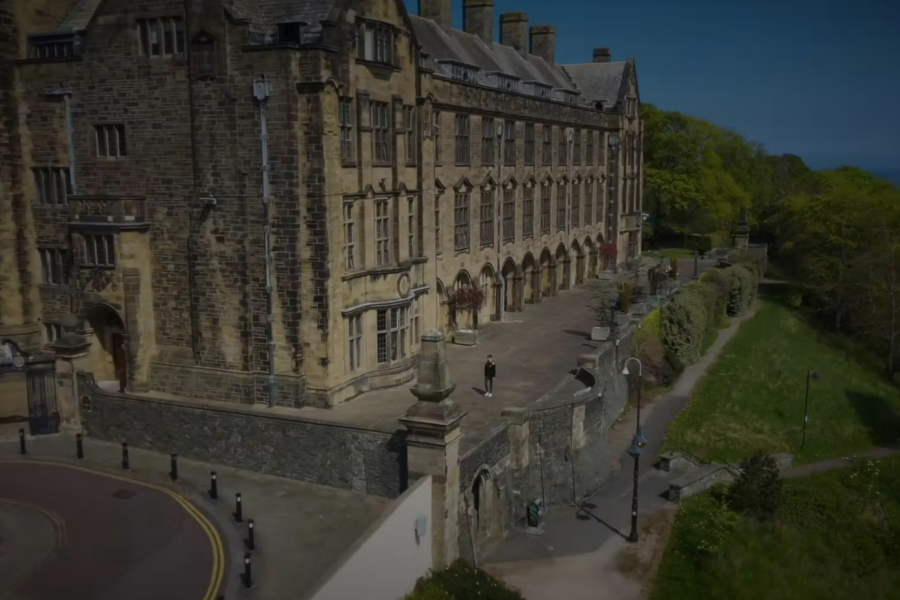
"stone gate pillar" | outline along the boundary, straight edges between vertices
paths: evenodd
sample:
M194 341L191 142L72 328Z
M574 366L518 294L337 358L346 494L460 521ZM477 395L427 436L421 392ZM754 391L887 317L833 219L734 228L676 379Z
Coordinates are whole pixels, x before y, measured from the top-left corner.
M75 332L72 325L52 346L56 356L55 364L56 392L57 407L60 417L60 429L75 432L80 432L82 427L81 418L81 397L77 373L86 371L88 367L88 354L91 343L86 337ZM63 323L63 328L67 327L68 323Z
M459 453L460 423L465 414L449 397L457 386L450 379L446 355L445 337L442 332L428 332L421 337L421 349L416 384L411 391L419 399L399 421L407 428L407 451L408 475L410 483L424 476L432 476L432 500L433 570L442 569L458 558L460 482Z

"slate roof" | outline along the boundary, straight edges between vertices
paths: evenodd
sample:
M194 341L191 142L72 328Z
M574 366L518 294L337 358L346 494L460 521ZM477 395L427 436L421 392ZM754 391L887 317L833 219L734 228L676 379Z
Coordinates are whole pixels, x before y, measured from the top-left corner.
M103 0L79 0L72 10L58 29L65 32L77 32L84 31L87 27Z
M437 61L456 61L479 69L479 83L489 85L488 74L497 72L518 77L522 83L534 81L558 89L576 90L581 92L580 101L592 103L600 101L606 106L615 105L625 70L626 62L576 64L572 65L550 65L541 58L530 54L523 58L515 49L495 42L488 46L477 36L453 28L447 33L433 21L414 15L409 16L419 44L428 55L426 65L439 73L443 72ZM249 21L253 30L260 33L273 30L280 22L303 21L310 24L310 30L320 30L320 22L328 16L337 0L225 0L224 5L235 17ZM75 32L85 30L103 0L79 0L59 30Z
M251 21L251 29L262 31L272 29L280 22L295 21L301 21L309 23L312 29L320 29L319 22L326 19L336 0L226 0L226 5L236 17Z
M617 102L627 62L610 62L608 63L593 63L566 65L562 67L584 96L594 102L602 102L604 107L611 107Z
M575 89L560 67L548 65L544 60L531 54L525 59L514 49L495 42L489 48L478 36L455 29L446 32L434 21L410 14L410 18L418 42L429 56L425 65L440 73L442 69L438 66L437 61L451 60L463 63L480 69L480 83L487 84L487 73L498 72L517 77L523 82L535 81L552 87L571 90Z

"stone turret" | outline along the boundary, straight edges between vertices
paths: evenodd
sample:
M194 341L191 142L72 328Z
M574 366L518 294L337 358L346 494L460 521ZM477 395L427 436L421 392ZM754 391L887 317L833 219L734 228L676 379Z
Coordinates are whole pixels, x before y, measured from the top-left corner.
M399 421L407 428L407 453L408 475L410 483L422 477L432 476L432 507L433 569L445 568L458 557L460 480L459 457L460 423L465 414L449 397L457 386L451 381L447 362L445 336L440 332L431 332L421 336L421 350L416 384L411 391L418 400Z
M740 215L739 221L732 234L733 240L733 247L737 250L747 250L749 245L749 235L750 229L748 223L746 209L742 209Z

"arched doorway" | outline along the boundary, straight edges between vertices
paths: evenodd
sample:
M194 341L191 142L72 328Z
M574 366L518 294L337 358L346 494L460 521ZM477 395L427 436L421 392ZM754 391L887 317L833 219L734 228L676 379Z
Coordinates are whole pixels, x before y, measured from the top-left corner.
M558 246L555 257L557 266L558 290L569 290L571 286L570 272L571 268L568 251L563 243Z
M519 294L519 287L521 279L517 275L517 267L513 257L508 257L502 267L501 274L504 283L503 288L504 295L503 302L504 309L508 312L514 312L518 310L519 304L518 300Z
M120 391L125 391L127 386L128 370L128 338L125 326L118 312L110 306L105 304L97 304L88 308L85 315L86 319L94 334L95 343L91 345L88 360L90 370L98 382L118 382Z
M574 285L581 284L584 282L584 255L580 246L577 240L573 240L571 247L571 251L570 256L575 256L574 273Z
M436 301L437 321L438 329L443 332L445 336L449 336L452 331L452 321L450 311L450 297L441 280L439 278L436 283L437 296Z
M488 263L483 266L479 276L479 288L484 292L484 303L479 312L479 316L480 322L487 322L491 320L500 320L498 301L497 279L493 266Z
M555 281L555 261L548 248L544 248L540 257L542 279L541 284L543 296L550 296L554 295L556 290Z
M597 278L598 274L598 256L597 249L591 238L587 237L584 241L583 251L587 257L587 270L586 277L589 279Z
M523 272L524 303L538 303L540 299L541 281L538 279L541 273L531 252L527 252L522 262Z
M455 329L470 329L477 328L478 322L478 310L471 314L467 312L461 313L451 306L451 310L449 319ZM453 288L454 292L462 288L475 287L472 279L467 271L460 271L457 275L454 281Z
M473 519L473 526L476 542L480 543L490 537L493 529L493 520L494 502L493 483L489 472L485 469L480 472L473 482L471 490Z
M605 243L602 235L598 235L596 240L599 256L599 270L602 272L609 270L611 266L611 262L609 256L603 253L602 249Z

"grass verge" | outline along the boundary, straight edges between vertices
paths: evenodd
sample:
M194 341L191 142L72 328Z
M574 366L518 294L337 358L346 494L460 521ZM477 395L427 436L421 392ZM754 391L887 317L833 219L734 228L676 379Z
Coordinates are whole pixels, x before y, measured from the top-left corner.
M742 326L698 387L688 407L672 424L664 445L664 450L680 448L709 459L730 461L748 457L756 452L795 452L797 464L844 455L859 450L896 441L900 435L900 394L896 388L856 360L853 352L816 331L786 306L765 300L757 315ZM821 379L811 382L805 447L800 449L802 432L807 376L809 370L817 371Z
M875 462L863 461L851 470L835 471L807 478L785 481L781 505L774 520L761 523L729 511L716 503L715 494L706 494L689 499L681 504L675 526L653 585L651 600L758 600L762 598L774 600L855 600L859 598L891 599L900 597L900 457Z

